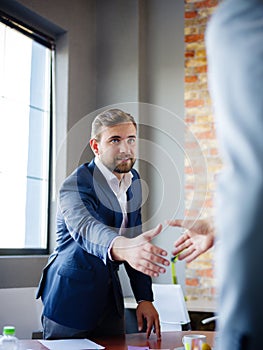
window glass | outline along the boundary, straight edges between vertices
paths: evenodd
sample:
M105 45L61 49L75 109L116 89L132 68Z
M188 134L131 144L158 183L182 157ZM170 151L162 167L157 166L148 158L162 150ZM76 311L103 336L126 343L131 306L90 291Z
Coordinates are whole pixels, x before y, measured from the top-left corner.
M49 174L51 107L51 50L16 30L0 22L0 194L0 212L1 222L0 249L30 249L47 249L49 181Z

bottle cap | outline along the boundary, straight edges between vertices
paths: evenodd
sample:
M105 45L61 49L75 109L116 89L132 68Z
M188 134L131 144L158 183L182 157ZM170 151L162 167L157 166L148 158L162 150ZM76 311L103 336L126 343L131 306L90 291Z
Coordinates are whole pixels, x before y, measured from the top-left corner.
M3 329L3 335L15 335L15 327L13 326L4 326Z

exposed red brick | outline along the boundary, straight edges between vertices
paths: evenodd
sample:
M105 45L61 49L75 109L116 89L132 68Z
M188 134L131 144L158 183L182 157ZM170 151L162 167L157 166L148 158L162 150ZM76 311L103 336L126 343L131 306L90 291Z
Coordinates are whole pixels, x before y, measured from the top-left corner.
M214 296L217 294L217 289L214 287L213 287L209 290L211 290L211 295Z
M214 203L212 199L207 199L205 202L205 206L211 208L213 208Z
M196 278L186 278L186 282L185 280L187 286L198 286L199 284L199 280Z
M214 7L218 5L218 0L203 0L205 1L200 1L195 3L195 7L198 8L205 8Z
M205 66L200 66L194 67L194 73L206 73L207 71L207 65L203 65Z
M187 183L185 186L185 190L187 191L188 190L192 190L190 191L194 190L195 186L192 184Z
M185 14L185 18L188 19L197 17L197 13L198 15L197 11L186 11Z
M190 165L189 167L185 167L185 173L188 174L193 174L193 169Z
M185 145L185 149L189 150L190 149L195 149L197 145L196 146L196 142L186 142Z
M204 48L202 49L197 49L196 52L196 56L199 57L206 57L206 49Z
M188 116L190 117L185 117L185 123L189 124L193 124L195 121L195 117L193 116Z
M191 219L195 219L199 216L204 205L206 214L213 217L213 193L215 189L214 177L215 170L220 162L219 155L215 142L216 138L214 127L214 121L212 117L211 101L208 94L207 77L207 62L200 59L206 59L206 53L204 39L207 23L211 15L218 4L220 0L185 0L185 121L199 142L200 147L204 147L203 152L207 160L208 179L204 189L205 192L209 184L209 190L208 197L203 197L203 202L199 204L196 200L193 204L191 200L193 192L196 190L196 185L193 181L193 175L202 175L203 168L198 169L193 157L193 164L185 161L185 217ZM201 256L205 262L204 266L193 270L192 265L186 267L186 277L187 295L194 298L199 298L204 297L214 298L216 294L213 271L213 263L210 259L211 255L205 255ZM185 150L190 154L195 152L196 143L190 139L185 142ZM207 281L211 287L205 287Z
M208 131L204 132L197 133L194 135L198 138L196 139L215 139L215 132L213 131Z
M199 107L204 106L204 100L200 100L196 99L198 100L189 100L185 101L185 107L188 108Z
M213 278L214 276L214 272L212 268L208 269L202 270L196 270L196 273L198 276L207 277Z
M194 42L203 41L204 39L204 34L189 34L191 35L186 35L185 38L185 42L187 43Z
M191 58L195 56L195 51L186 51L185 54L185 58Z
M210 154L214 156L216 156L220 153L219 152L217 148L211 148L210 150Z
M199 81L198 80L198 76L194 75L195 76L185 76L185 82L187 83L191 83Z

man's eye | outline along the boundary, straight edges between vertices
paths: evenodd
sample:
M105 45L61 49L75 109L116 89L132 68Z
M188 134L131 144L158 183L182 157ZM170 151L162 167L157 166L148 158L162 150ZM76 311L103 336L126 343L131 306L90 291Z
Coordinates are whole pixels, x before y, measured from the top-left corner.
M112 139L110 142L113 144L115 144L119 142L119 139Z
M134 138L130 138L129 140L128 138L128 143L132 144L135 143L136 139Z

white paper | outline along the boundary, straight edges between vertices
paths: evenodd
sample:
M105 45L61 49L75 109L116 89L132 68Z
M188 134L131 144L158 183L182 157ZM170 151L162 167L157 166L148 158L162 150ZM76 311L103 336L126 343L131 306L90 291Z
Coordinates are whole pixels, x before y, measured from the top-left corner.
M80 350L99 349L104 349L106 348L87 339L62 339L60 340L37 340L40 342L46 347L51 350Z

